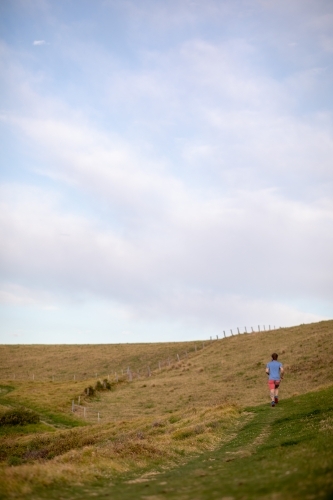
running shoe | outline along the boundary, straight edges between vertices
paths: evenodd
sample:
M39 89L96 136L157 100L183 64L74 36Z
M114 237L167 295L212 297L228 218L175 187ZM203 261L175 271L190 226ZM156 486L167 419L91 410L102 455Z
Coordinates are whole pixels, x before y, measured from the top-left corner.
M272 401L271 404L272 407L275 407L275 401Z
M275 404L278 404L279 401L277 396L275 396Z

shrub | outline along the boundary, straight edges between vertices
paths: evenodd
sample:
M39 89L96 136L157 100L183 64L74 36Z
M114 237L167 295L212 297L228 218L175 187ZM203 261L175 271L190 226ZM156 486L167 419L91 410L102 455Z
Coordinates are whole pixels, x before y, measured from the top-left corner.
M94 396L95 392L95 390L92 386L88 386L90 387L85 388L84 393L88 396Z
M40 419L38 414L30 410L23 408L16 408L18 409L9 410L2 414L0 418L0 426L8 425L12 426L17 425L25 425L29 424L38 423Z
M95 387L90 386L86 388L85 387L84 394L91 397L95 395L96 391L98 392L105 391L109 390L110 392L112 389L112 385L106 378L102 381L98 380L95 385Z

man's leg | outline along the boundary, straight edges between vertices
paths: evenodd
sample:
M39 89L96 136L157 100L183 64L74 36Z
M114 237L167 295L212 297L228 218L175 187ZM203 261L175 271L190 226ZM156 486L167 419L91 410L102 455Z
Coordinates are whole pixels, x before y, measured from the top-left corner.
M275 382L274 395L274 399L276 405L278 402L279 386L280 382L276 383Z
M275 406L275 384L274 380L269 380L269 387L270 391L271 405L274 406Z

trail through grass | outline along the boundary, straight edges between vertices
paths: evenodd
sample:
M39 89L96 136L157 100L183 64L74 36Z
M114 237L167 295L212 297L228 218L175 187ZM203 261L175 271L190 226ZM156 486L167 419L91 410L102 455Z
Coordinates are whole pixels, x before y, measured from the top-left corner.
M235 438L214 452L206 454L177 469L161 475L154 481L133 485L117 485L113 492L113 498L131 499L135 498L198 499L219 499L223 498L246 499L268 498L273 499L302 499L333 498L333 388L324 391L311 393L282 402L274 409L266 405L248 409L249 415L243 415L245 424Z
M98 499L127 500L141 499L146 500L177 499L181 500L262 499L281 500L296 499L333 499L333 387L328 389L292 398L281 402L274 408L264 405L246 409L242 416L242 427L223 445L214 451L205 453L176 468L167 471L157 465L153 469L138 477L132 474L121 475L114 478L79 487L58 487L35 491L32 496L27 495L26 499L80 499L93 497Z

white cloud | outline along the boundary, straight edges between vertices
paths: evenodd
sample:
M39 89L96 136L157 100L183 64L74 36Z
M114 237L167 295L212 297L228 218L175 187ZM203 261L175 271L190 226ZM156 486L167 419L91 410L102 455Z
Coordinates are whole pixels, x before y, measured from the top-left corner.
M122 8L128 32L121 50L114 47L100 29L99 39L82 36L83 25L88 32L92 26L79 22L75 25L51 19L58 31L49 35L57 41L57 50L48 63L38 67L38 55L31 50L30 58L3 45L3 74L7 87L2 115L3 125L16 136L18 162L13 165L13 182L3 187L0 221L4 283L0 297L5 304L47 307L71 300L91 300L92 296L122 309L126 318L187 322L217 328L223 323L236 323L239 317L248 322L303 322L322 318L318 309L327 310L332 302L333 208L331 200L333 143L332 136L332 110L324 98L331 79L327 57L330 53L329 22L317 13L329 4L302 9L303 2L235 2L185 2L103 2L103 6ZM22 171L28 166L32 185L24 185ZM285 12L290 13L281 33L278 18ZM307 25L311 32L310 42L303 36ZM123 325L118 331L132 331L132 325ZM289 29L298 16L300 28ZM45 45L45 40L34 40L33 45Z

